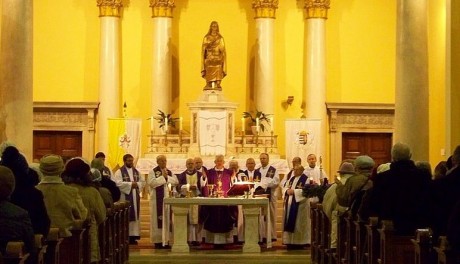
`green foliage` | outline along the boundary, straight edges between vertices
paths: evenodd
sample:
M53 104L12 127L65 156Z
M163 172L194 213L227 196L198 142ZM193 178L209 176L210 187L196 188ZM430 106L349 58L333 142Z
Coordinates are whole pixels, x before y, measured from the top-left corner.
M173 119L172 114L167 114L162 111L158 109L158 116L153 118L156 119L160 125L159 127L162 128L165 126L165 122L166 118L168 119L168 123L167 125L175 128L176 121L180 118L174 118Z
M251 121L251 125L254 126L256 125L256 119L259 118L259 126L262 131L266 130L265 129L264 123L265 121L268 125L272 125L270 123L270 118L271 114L266 114L261 111L257 110L256 109L256 113L253 116L251 112L243 112L243 117L248 119Z

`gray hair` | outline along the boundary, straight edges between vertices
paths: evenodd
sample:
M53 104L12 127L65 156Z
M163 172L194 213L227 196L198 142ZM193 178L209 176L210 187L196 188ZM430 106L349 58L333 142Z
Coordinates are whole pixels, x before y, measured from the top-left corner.
M407 144L401 143L396 143L392 148L391 153L392 159L393 161L410 160L412 155L410 148Z

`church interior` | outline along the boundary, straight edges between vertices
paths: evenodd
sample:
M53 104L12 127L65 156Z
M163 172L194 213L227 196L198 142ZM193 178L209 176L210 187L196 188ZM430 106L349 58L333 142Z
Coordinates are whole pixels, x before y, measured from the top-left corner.
M38 163L45 154L56 154L68 158L79 156L91 162L98 151L107 154L107 165L113 169L123 166L123 154L133 154L138 170L146 176L156 164L155 158L160 154L168 157L168 168L177 173L184 171L186 159L201 156L207 167L213 166L215 154L225 154L226 167L231 159L237 159L243 169L247 158L254 158L259 166L260 153L269 153L282 177L290 171L292 157L301 156L303 165L307 167L307 155L313 152L332 183L343 160L369 155L379 164L390 162L392 145L401 141L411 147L413 161L428 161L432 167L451 156L460 141L460 87L460 39L460 0L389 0L385 1L341 0L99 0L88 1L67 0L0 0L0 142L12 142L30 163ZM258 263L275 257L277 263L317 263L312 249L287 252L282 243L283 199L278 198L277 240L272 248L240 257L241 249L210 251L193 250L189 253L179 254L153 249L149 236L148 190L144 190L140 205L141 237L138 245L130 248L130 263L229 263L233 261ZM218 84L203 79L203 38L208 32L213 21L217 21L219 32L225 41L225 75ZM254 118L258 111L268 116L263 120ZM220 146L207 148L208 140ZM214 118L217 123L205 123Z

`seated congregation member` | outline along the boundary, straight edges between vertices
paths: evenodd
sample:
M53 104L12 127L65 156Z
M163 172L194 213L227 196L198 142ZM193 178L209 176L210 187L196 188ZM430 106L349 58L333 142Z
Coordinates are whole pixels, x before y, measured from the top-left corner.
M195 169L194 159L190 158L186 160L186 170L177 176L179 184L178 186L181 196L188 196L187 191L189 191L192 197L201 196L201 186L200 179L203 175ZM198 220L199 213L199 209L198 205L191 205L188 218L188 242L195 246L199 245L201 240L201 230L199 226L199 218Z
M42 179L36 188L42 192L44 197L44 200L51 223L51 227L59 227L59 237L69 237L72 235L70 231L76 219L87 219L88 211L84 204L77 188L65 185L61 177L61 174L64 169L64 164L62 158L57 155L48 155L41 158L39 168L43 175Z
M107 173L105 168L103 159L101 158L96 158L92 160L91 164L91 168L98 169L101 174L101 178L100 183L101 187L103 187L109 190L111 194L113 202L115 202L119 201L121 196L121 192L114 181L112 179L111 174Z
M144 178L134 166L134 157L130 154L124 154L123 159L124 165L118 170L117 170L113 176L113 180L121 192L121 196L120 201L130 201L129 224L129 244L137 244L137 240L140 239L140 193L144 187L146 183Z
M106 166L105 163L106 156L105 155L103 152L99 152L95 154L95 159L100 159L98 160L102 161L102 167L98 169L102 170L101 171L103 177L104 176L108 178L111 178L112 176L112 172L109 167Z
M4 256L7 243L11 241L20 241L24 242L26 253L30 252L34 250L34 233L32 227L31 221L27 212L27 211L15 205L9 201L10 196L14 190L15 186L15 178L12 171L8 168L0 165L0 230L1 228L0 237L0 253Z
M416 229L429 227L430 221L430 186L431 176L424 171L417 168L411 158L411 151L408 145L401 143L396 143L391 149L392 161L389 170L376 175L374 180L370 198L369 208L372 216L376 216L381 220L393 220L396 235L414 235Z
M92 182L92 186L96 188L99 192L106 208L112 208L114 203L113 200L112 196L110 192L107 188L101 186L101 181L102 177L100 171L94 168L91 168L90 173Z
M277 198L277 189L280 183L280 180L278 172L274 167L269 165L269 155L266 153L262 153L259 157L261 163L261 167L256 170L255 177L257 182L258 182L255 186L255 190L258 191L256 186L260 186L264 189L265 193L269 195L269 204L271 227L271 236L273 241L276 241L276 226L277 212L276 208ZM259 231L264 241L267 237L266 231L267 221L266 216L261 223Z
M362 155L357 157L354 162L355 174L347 179L347 180L344 184L338 180L335 181L337 185L336 189L337 201L338 205L340 206L339 211L344 211L351 207L353 216L355 216L360 205L363 197L366 191L372 187L372 181L370 178L375 164L374 160L370 157L366 155Z
M42 234L45 238L49 231L50 225L50 221L44 201L43 195L41 191L35 188L38 179L32 177L28 164L24 156L20 154L17 148L10 146L5 149L2 155L1 165L5 166L11 169L15 177L15 188L10 199L11 202L27 211L31 220L33 228L35 234Z
M328 218L331 224L330 243L330 248L337 248L337 242L338 214L336 188L338 184L334 183L326 190L323 200L322 204L323 206L323 210ZM338 171L339 175L338 179L342 184L346 184L347 180L355 174L355 170L353 164L347 162L343 162Z
M307 203L308 199L302 195L303 188L308 182L308 178L304 173L304 167L298 164L294 169L294 174L282 189L284 201L283 206L284 206L283 225L283 244L287 245L288 249L299 249L308 244L307 223L305 220L307 216Z
M221 245L233 243L233 235L232 231L237 219L237 206L201 206L202 209L200 213L200 220L203 221L203 225L205 233L205 238L207 243L211 243L217 245ZM214 192L226 197L227 193L231 186L231 178L233 174L231 170L224 168L224 155L217 155L215 158L215 167L209 170L207 174L202 176L202 180L205 186L212 184L214 185ZM208 190L204 187L204 195L208 197L209 193Z
M432 182L432 194L433 210L432 216L434 217L433 224L434 237L441 235L446 235L447 233L448 220L456 203L460 201L460 193L458 189L460 185L460 145L455 148L455 149L452 155L448 160L447 165L448 170L445 176Z
M91 262L96 262L100 261L100 252L98 238L98 227L106 218L106 209L101 196L97 189L91 186L90 166L81 158L73 158L67 162L63 173L68 181L67 184L78 189L84 204L88 211L88 217L90 224L89 232L91 243Z
M169 206L164 207L163 201L165 197L169 197L169 189L174 190L178 184L178 179L167 167L167 158L163 154L156 157L157 165L149 174L147 183L150 188L150 234L151 242L154 243L156 249L166 249L171 247L168 245L163 245L162 238L163 227L167 227L168 238L169 236L169 226L170 224L169 219L170 211ZM164 211L167 216L162 215ZM167 237L165 241L169 241Z

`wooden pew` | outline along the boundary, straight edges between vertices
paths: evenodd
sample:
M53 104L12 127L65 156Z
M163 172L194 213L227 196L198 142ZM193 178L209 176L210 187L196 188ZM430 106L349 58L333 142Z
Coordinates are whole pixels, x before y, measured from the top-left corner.
M365 226L366 232L365 244L363 249L362 260L361 262L367 264L378 264L379 253L380 247L379 248L380 240L378 230L378 217L370 217L368 222Z
M121 256L122 253L120 227L120 219L122 208L122 203L120 202L115 202L113 208L113 213L112 232L113 254L113 258L112 260L114 264L120 264L122 263Z
M353 220L354 228L354 245L352 245L352 255L353 253L352 259L354 260L354 264L359 264L361 263L361 259L363 256L363 252L365 247L366 233L366 226L365 228L366 223L355 220L354 222Z
M414 247L415 255L415 264L436 264L436 255L434 250L432 246L432 235L430 229L416 229L416 235L415 239L410 239Z
M342 212L338 212L338 216L337 223L338 227L337 228L337 244L336 253L334 254L334 258L337 264L338 263L342 263L342 259L345 259L346 243L346 223L344 219L344 213Z
M460 263L460 256L459 252L455 253L450 250L450 247L446 237L444 236L440 236L439 239L439 244L436 248L435 246L434 248L437 253L437 263L440 264L456 264Z
M90 256L91 248L90 250L89 228L90 224L86 221L80 220L76 220L73 227L71 231L72 235L73 236L64 238L60 246L60 250L59 259L60 263L65 264L77 264L84 263L82 264L90 263Z
M327 264L331 262L332 261L331 259L330 240L331 224L328 217L326 215L323 210L322 204L318 204L317 207L318 212L319 216L318 221L320 222L319 227L319 240L318 238L319 246L318 245L319 253L319 263L322 264Z
M25 253L24 244L24 242L8 242L6 247L6 251L5 256L1 257L4 264L25 264L28 259L30 255L27 253Z
M59 237L59 228L55 227L51 227L47 237L47 249L44 258L46 264L60 264L60 244L61 244L63 240L64 239Z
M35 263L40 264L44 264L45 262L45 257L44 257L47 250L47 246L45 242L45 240L42 234L35 234L34 239L35 247L36 251L32 254L31 255L31 262L35 264Z
M394 234L394 229L393 222L388 220L383 220L381 223L381 229L378 229L380 236L380 256L378 260L378 264L401 264L414 263L414 249L411 240L412 236L398 236Z
M122 241L124 250L123 263L126 263L129 259L129 214L131 205L129 201L124 201L124 208L122 218L122 223L123 237Z
M317 217L318 212L317 207L317 203L314 203L310 202L310 208L311 228L311 262L314 263L319 263L319 236L318 234L319 230L317 225L318 215Z
M341 263L344 264L351 264L355 263L353 256L354 256L353 252L353 248L355 245L355 227L352 215L350 211L348 211L344 213L342 218L344 222L345 226L344 241L344 252L342 260L341 258Z

